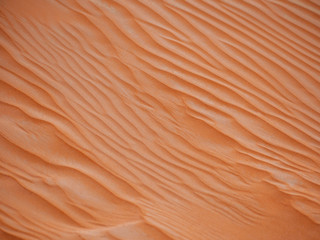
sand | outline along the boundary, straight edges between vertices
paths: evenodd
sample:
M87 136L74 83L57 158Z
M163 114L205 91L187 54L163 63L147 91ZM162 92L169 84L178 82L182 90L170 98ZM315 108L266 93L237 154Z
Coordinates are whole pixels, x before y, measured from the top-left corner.
M247 240L319 240L320 231L320 2L316 0L246 0L0 0L1 54L0 93L0 240Z

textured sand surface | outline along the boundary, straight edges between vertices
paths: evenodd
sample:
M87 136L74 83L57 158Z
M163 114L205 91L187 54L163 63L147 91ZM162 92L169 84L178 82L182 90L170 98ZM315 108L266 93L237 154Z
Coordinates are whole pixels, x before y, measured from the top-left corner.
M0 240L264 240L320 240L320 0L256 0L0 0L0 47Z

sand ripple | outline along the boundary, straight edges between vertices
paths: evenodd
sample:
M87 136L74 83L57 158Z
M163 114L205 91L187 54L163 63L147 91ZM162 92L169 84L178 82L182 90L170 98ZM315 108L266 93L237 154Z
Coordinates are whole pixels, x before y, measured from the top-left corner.
M320 1L302 0L281 1L171 0L1 0L0 5L1 56L0 83L0 239L53 240L234 240L297 240L318 240L320 233Z

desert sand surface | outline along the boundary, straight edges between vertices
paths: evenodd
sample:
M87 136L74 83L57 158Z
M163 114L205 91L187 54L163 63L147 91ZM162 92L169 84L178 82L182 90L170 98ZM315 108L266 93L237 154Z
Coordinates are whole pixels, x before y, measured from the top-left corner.
M0 85L0 240L320 240L320 0L101 0L0 0L1 59Z

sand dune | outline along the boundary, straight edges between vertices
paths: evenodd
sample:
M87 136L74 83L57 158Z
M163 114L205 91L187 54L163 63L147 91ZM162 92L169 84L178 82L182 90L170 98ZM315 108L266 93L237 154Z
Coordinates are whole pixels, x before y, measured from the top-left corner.
M53 240L243 240L318 240L320 235L320 5L318 0L256 0L173 0L1 0L0 5L1 53L0 90L0 239Z

